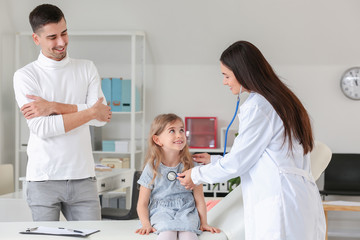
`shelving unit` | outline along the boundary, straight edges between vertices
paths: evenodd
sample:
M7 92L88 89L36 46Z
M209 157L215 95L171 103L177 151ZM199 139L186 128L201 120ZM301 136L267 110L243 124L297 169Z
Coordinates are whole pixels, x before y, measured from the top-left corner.
M100 77L122 77L125 79L131 79L131 112L113 112L113 116L112 121L103 127L102 139L120 138L129 139L130 152L124 153L97 151L93 151L95 161L97 162L101 156L109 156L130 157L130 168L134 170L140 166L144 158L145 146L145 54L145 33L141 31L79 31L73 32L69 31L69 37L68 54L72 58L93 60L99 72ZM25 174L25 170L27 158L26 153L26 146L29 135L29 131L25 120L21 114L17 105L15 103L15 119L16 123L15 136L15 190L18 191L20 186L19 177ZM37 59L40 49L33 42L31 32L21 32L16 34L15 64L17 69ZM137 87L140 91L141 111L135 111L136 91Z
M217 185L215 184L205 183L203 184L203 188L204 196L207 197L211 198L224 197L229 193L229 183L227 182L222 182ZM214 149L206 148L189 148L189 150L191 154L200 153L209 153L210 155L214 154L215 155L222 155L224 150L225 149L218 148ZM229 152L231 147L227 147L227 152Z

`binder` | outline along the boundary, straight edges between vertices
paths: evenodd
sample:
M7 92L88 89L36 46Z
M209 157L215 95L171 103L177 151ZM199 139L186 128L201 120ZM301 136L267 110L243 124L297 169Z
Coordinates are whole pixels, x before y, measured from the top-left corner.
M71 229L60 227L47 227L41 226L39 227L29 228L24 231L20 232L20 234L33 234L48 235L67 236L82 237L86 237L90 235L100 231L100 230L80 229Z
M102 78L101 85L102 90L106 100L107 101L107 105L110 106L111 106L111 79L109 78Z
M117 112L121 112L122 110L122 98L123 80L120 78L112 78L111 93L112 111Z
M122 111L125 112L130 112L131 110L131 80L122 80L122 93L121 97L122 101Z

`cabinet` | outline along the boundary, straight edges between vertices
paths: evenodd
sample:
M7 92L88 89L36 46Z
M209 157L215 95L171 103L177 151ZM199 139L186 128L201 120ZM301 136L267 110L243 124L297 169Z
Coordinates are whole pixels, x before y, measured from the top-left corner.
M93 151L95 163L99 161L101 157L126 157L130 158L130 169L140 169L144 158L145 144L145 54L145 33L141 31L120 31L98 32L93 31L81 32L69 32L69 37L68 54L72 58L93 60L98 70L100 77L121 77L125 79L131 79L131 108L129 112L113 112L112 121L102 128L102 139L120 139L129 141L129 151L124 153L97 151ZM29 131L25 120L21 114L15 103L16 110L15 123L15 184L16 182L15 191L19 190L19 177L24 176L27 162L26 149L29 136ZM21 32L16 35L15 64L16 70L37 59L40 49L33 42L30 32ZM141 101L141 109L135 109L136 101ZM140 98L136 98L136 91L140 92Z
M217 143L217 117L185 117L185 129L189 147L192 148L203 148L216 149Z

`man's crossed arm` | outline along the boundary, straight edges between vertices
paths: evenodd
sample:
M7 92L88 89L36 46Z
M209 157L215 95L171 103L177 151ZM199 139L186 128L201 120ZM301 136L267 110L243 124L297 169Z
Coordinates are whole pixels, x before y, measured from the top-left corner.
M78 112L77 105L71 104L66 104L55 102L50 102L40 97L32 95L25 95L30 99L35 100L22 106L20 110L26 119L31 119L37 117L43 116L58 115L62 115L64 124L65 132L67 132L80 126L94 119L103 122L110 122L112 115L111 108L108 106L103 104L103 98L98 99L98 100L92 107L82 111Z

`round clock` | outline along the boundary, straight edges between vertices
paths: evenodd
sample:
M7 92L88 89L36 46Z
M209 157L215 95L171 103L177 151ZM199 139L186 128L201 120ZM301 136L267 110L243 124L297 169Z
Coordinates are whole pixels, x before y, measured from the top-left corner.
M360 67L354 67L345 71L345 72L342 77L340 82L340 86L344 94L349 98L355 100L360 100Z

